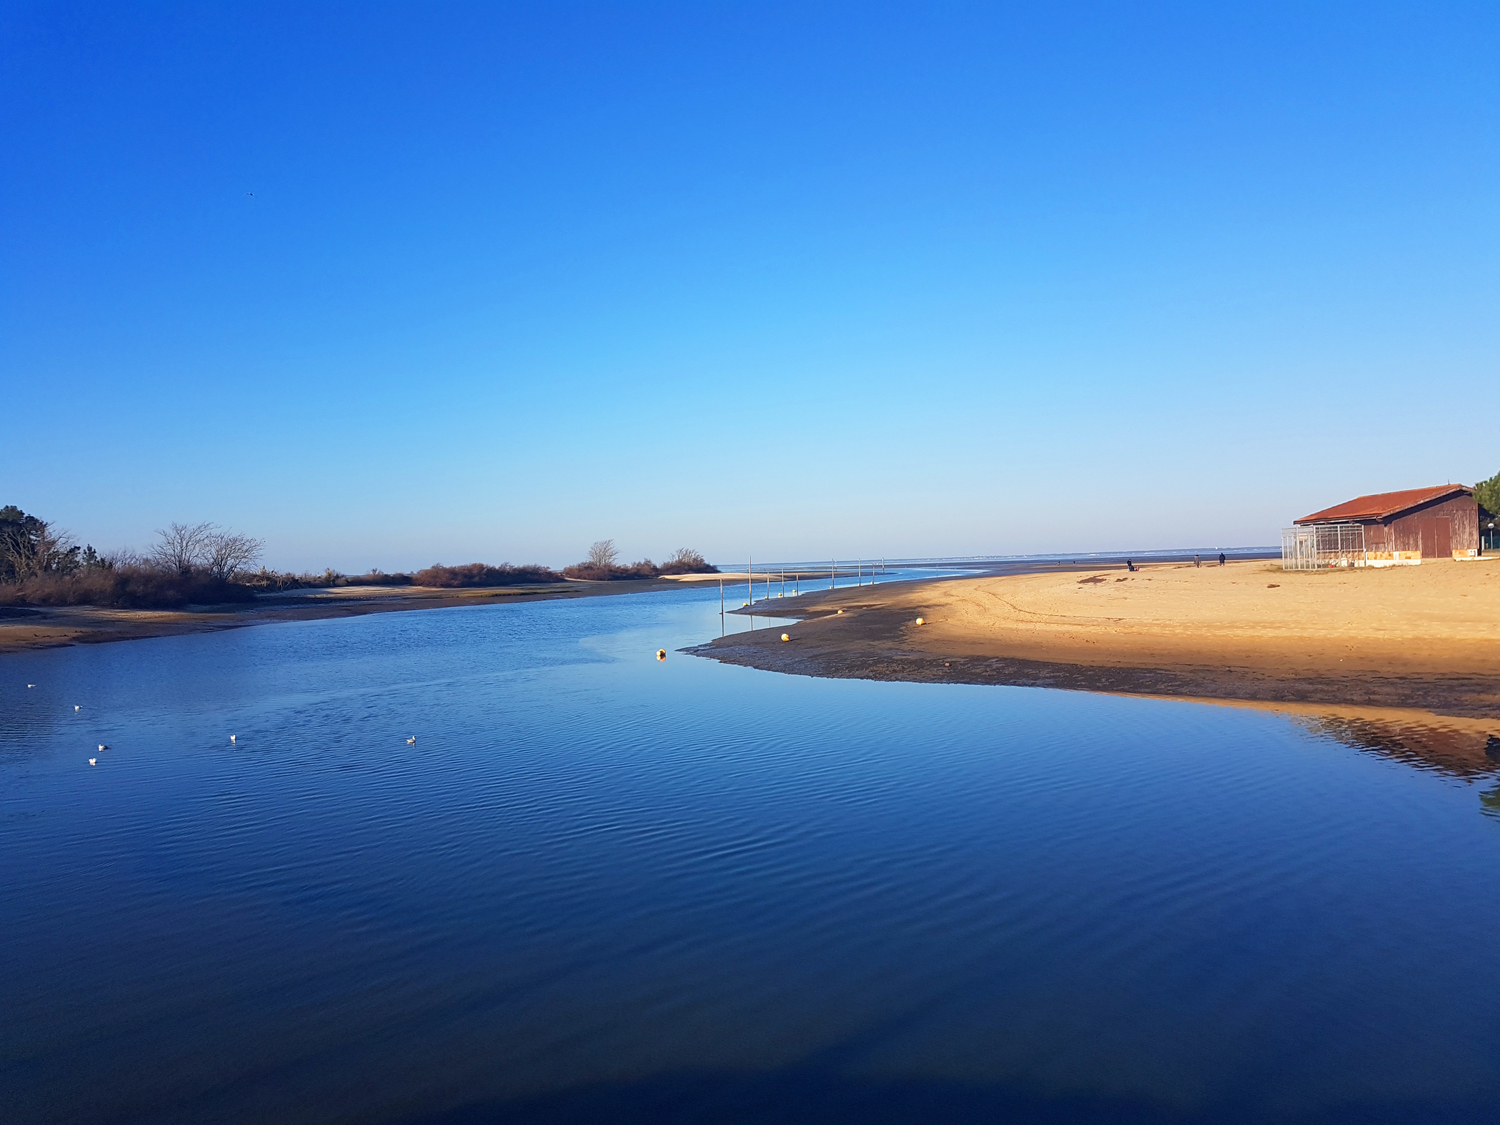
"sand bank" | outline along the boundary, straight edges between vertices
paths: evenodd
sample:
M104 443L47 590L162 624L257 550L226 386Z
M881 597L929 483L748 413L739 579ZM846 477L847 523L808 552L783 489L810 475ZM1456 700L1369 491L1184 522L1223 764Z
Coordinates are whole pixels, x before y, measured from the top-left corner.
M1121 568L864 587L757 603L758 612L802 619L780 643L781 626L717 640L692 651L728 662L818 676L1043 686L1185 698L1406 710L1477 719L1500 718L1500 560L1444 562L1381 570L1284 572L1276 562L1241 562L1222 567L1162 564L1127 573Z

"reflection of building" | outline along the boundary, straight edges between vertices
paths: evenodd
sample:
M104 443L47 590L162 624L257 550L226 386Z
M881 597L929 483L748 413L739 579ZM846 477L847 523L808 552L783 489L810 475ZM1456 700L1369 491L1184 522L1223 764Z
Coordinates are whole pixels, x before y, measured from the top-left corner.
M1300 518L1283 535L1284 564L1290 569L1308 569L1325 566L1384 566L1415 563L1432 558L1475 558L1480 552L1479 510L1471 488L1461 485L1448 485L1364 496Z

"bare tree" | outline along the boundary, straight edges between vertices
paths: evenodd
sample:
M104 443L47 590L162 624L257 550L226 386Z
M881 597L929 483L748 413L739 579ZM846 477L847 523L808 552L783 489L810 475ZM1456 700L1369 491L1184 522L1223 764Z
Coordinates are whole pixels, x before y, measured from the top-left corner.
M222 531L216 529L207 536L205 548L206 566L211 576L218 579L228 581L250 568L260 557L263 545L261 541L245 535Z
M679 548L674 554L667 559L664 565L671 566L702 568L706 567L707 563L703 555L695 549L685 548Z
M156 532L160 541L151 551L150 557L160 567L186 576L195 568L206 564L208 560L209 541L219 530L217 525L205 522L193 525L174 523Z
M594 543L590 549L587 559L589 565L600 567L609 567L615 565L619 556L613 539L604 539Z
M20 519L6 521L0 535L0 572L11 580L19 582L48 573L69 573L78 568L79 549L68 532L47 521L22 514Z

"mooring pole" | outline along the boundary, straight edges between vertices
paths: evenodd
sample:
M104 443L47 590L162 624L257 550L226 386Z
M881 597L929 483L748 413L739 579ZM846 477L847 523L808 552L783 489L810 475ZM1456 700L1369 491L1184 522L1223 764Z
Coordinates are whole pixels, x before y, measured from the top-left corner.
M747 570L747 585L749 596L749 604L753 606L753 555L749 560Z

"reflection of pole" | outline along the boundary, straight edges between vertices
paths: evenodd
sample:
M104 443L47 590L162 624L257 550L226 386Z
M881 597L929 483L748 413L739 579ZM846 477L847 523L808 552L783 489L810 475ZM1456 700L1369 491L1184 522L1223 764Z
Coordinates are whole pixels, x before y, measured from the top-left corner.
M722 575L720 581L721 603L721 636L724 636L725 626L725 602L724 581Z
M831 561L831 583L830 588L831 590L836 588L836 560Z
M862 560L857 560L857 586L862 586Z

